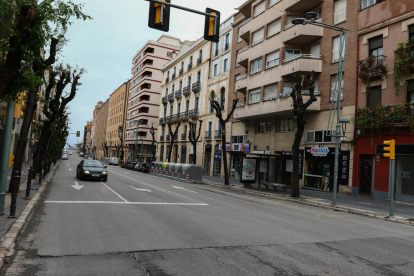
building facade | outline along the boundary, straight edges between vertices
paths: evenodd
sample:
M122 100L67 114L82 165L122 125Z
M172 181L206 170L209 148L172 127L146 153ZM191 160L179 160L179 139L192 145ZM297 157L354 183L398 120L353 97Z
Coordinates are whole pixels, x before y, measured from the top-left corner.
M336 93L333 89L340 59L339 54L338 32L312 25L295 25L290 22L308 12L316 12L320 21L351 30L345 60L345 71L341 85L341 116L352 121L355 109L356 49L356 32L358 0L340 0L334 1L312 0L258 0L246 2L240 6L233 23L232 68L229 90L237 93L231 93L228 100L229 106L235 96L239 98L239 103L233 117L231 142L229 146L231 157L230 175L235 178L240 178L243 158L254 157L260 164L256 169L257 179L286 184L291 184L292 168L292 147L296 130L292 110L292 100L289 95L294 83L299 81L301 75L309 75L314 70L316 79L315 86L317 100L308 108L306 118L307 123L301 144L301 186L312 189L331 191L333 187L334 155L335 140L327 135L326 131L330 114L330 107L335 98ZM347 127L346 137L341 144L340 157L344 165L341 169L339 191L351 195L353 146L349 142L353 137L353 123ZM330 152L325 156L314 156L312 148L323 148ZM305 100L307 91L303 90L302 94Z
M125 82L112 93L109 98L108 109L106 141L108 141L110 145L109 148L109 157L116 157L121 158L125 153L128 149L125 145L125 137L126 121L127 109L129 94L130 81Z
M91 131L91 135L93 155L94 159L96 158L96 152L98 148L98 144L99 145L96 140L96 134L97 122L98 118L97 116L97 112L99 109L103 104L102 100L101 102L100 100L95 107L94 111L93 112L92 126Z
M369 196L378 199L386 199L390 198L389 189L389 177L395 177L396 182L394 199L414 203L414 133L414 73L412 69L414 64L414 6L411 0L402 0L396 1L386 0L384 1L362 1L359 10L358 39L359 80L358 80L356 121L357 127L356 135L355 168L353 187L353 194ZM382 156L382 149L384 140L395 139L397 145L396 176L390 176L389 168L390 164L389 159Z
M168 62L179 52L182 44L179 38L163 35L156 41L148 41L134 56L132 60L130 95L128 99L128 108L126 128L126 144L129 148L127 158L133 160L137 153L142 150L146 161L150 162L152 158L151 152L152 136L149 131L153 125L155 132L155 137L157 137L158 122L158 118L161 102L161 96L162 68Z
M168 154L171 150L171 157L168 161L180 163L194 163L193 158L196 152L196 164L202 165L203 161L203 143L205 143L205 132L203 131L195 149L188 139L190 120L197 124L197 132L201 120L204 120L202 130L205 129L205 117L208 104L206 101L207 96L210 66L211 43L201 38L194 42L185 41L179 54L166 64L163 69L162 96L162 108L160 109L158 130L159 138L157 150L157 160L164 161L168 160ZM169 125L174 133L178 127L177 135L171 149L171 135Z
M95 157L98 160L102 160L106 157L105 146L109 146L108 141L106 141L107 132L108 112L109 103L109 99L102 103L101 105L96 111L96 123L95 136L93 141L96 146Z

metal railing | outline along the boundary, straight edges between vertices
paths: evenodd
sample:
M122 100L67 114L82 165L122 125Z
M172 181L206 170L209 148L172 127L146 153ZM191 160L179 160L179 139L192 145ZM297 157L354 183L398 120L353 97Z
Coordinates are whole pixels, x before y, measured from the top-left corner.
M162 125L164 125L166 123L166 119L164 118L160 118L159 120L159 124Z
M221 139L222 137L222 130L216 130L214 136L215 139Z
M265 69L268 69L279 65L279 57L278 59L272 60L266 63L266 65Z
M201 83L202 82L198 81L192 84L192 90L193 92L197 92L200 91L201 87Z
M166 135L166 141L170 141L171 135Z
M179 71L179 75L180 77L183 73L183 69L180 69Z
M165 79L165 83L169 83L169 77Z
M162 103L165 104L167 103L167 96L163 96L165 97L162 97Z
M182 133L184 134L181 134L181 140L184 141L186 140L186 135L187 137L186 133Z
M163 142L164 140L164 136L160 136L160 142Z
M191 90L190 85L183 88L183 94L184 96L189 95L191 94Z
M250 46L248 45L238 50L237 53L239 54L249 49Z
M297 54L299 55L295 55L290 57L283 60L283 63L286 63L300 58L315 59L321 59L322 57L322 55L312 54Z
M192 63L188 64L188 70L189 72L192 68Z
M212 139L212 131L206 131L205 134L205 139L210 139L208 140Z
M246 78L247 78L248 74L243 74L245 75L240 75L236 76L236 81Z
M240 24L239 28L251 21L251 18L249 18L245 20Z
M199 117L199 110L197 109L192 109L194 110L190 110L189 113L189 118L195 118Z
M182 97L182 93L181 88L179 91L178 89L175 93L175 98L181 98Z
M171 78L173 81L176 77L176 73L175 73L173 74L172 74Z
M173 101L174 100L174 96L172 93L168 95L168 101Z
M202 57L199 57L197 60L197 66L201 64L202 62Z

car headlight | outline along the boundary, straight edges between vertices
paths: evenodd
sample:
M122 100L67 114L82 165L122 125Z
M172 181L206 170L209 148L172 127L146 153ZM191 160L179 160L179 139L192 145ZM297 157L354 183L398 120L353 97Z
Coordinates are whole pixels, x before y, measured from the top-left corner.
M103 171L102 174L107 174L107 172L105 171Z
M83 172L86 174L90 174L90 171L87 170Z

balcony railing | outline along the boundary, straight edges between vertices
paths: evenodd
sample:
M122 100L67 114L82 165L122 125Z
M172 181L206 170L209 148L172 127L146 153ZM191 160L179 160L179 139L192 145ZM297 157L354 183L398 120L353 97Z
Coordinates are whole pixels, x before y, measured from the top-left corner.
M369 79L371 80L381 78L385 76L387 72L386 71L386 56L380 55L378 56L371 56L359 62L359 71L358 75L360 79L364 82L368 80Z
M321 55L313 54L298 54L300 55L295 55L290 57L283 60L283 63L285 63L301 58L317 59L321 59L322 57Z
M240 75L236 76L236 81L246 78L247 78L248 74L243 74L245 75Z
M182 141L186 141L187 134L186 133L182 133L184 134L181 134L181 139Z
M212 138L212 131L206 131L205 134L205 139L211 140Z
M199 57L197 60L197 66L201 64L202 62L202 57Z
M188 66L188 70L189 72L192 68L192 64L191 62Z
M199 110L197 109L192 109L194 110L190 110L189 113L189 118L194 119L194 118L198 118L199 116Z
M172 74L171 78L173 81L176 77L176 73L175 73L173 74Z
M221 139L222 137L222 130L216 130L214 136L215 139Z
M347 9L345 8L335 13L334 14L334 25L338 24L342 22L346 21L346 15Z
M357 127L362 129L366 128L370 128L374 132L383 132L382 129L386 127L392 127L390 128L401 127L409 127L414 132L414 126L412 123L414 119L414 103L402 103L394 106L386 105L379 105L375 108L371 109L367 107L361 109L357 109L357 112L355 120Z
M181 121L188 120L189 116L189 112L187 111L185 112L179 113L178 116L178 120Z
M169 83L169 77L165 79L165 82L166 84Z
M165 125L166 121L166 119L164 118L160 118L159 121L160 126L161 125Z
M172 116L170 115L165 117L165 122L167 123L171 123L172 121Z
M160 142L163 142L164 140L164 136L160 136Z
M180 69L179 72L179 76L183 75L183 69Z
M162 97L162 103L165 104L167 103L167 96L163 96L165 97Z
M168 101L170 101L170 102L174 100L174 96L172 93L168 95Z
M183 88L183 95L186 96L191 94L191 92L190 85Z
M183 91L179 90L175 92L175 98L181 98L182 96L182 92Z
M170 141L171 135L166 135L166 141Z
M201 83L202 82L198 81L192 84L192 91L195 92L199 92L201 88Z
M239 54L249 49L250 46L248 45L238 50L237 53Z

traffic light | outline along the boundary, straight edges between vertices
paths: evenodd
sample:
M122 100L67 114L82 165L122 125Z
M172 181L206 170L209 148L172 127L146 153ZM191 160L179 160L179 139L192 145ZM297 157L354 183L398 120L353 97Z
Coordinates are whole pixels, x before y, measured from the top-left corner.
M9 155L9 160L8 167L12 167L14 163L14 155Z
M79 137L80 137L80 131L77 131L76 136Z
M149 13L148 26L151 28L167 32L169 31L170 11L170 6L164 5L163 5L159 3L150 2L149 5ZM171 0L157 0L161 2L171 3Z
M204 39L210 41L215 42L219 42L219 38L220 18L220 12L209 8L206 8L206 13L207 13L218 16L216 18L207 16L205 16L205 18Z
M124 126L120 125L118 127L118 133L122 133L123 131L123 127Z
M384 153L384 157L391 158L389 159L394 160L395 158L395 141L393 138L392 140L384 141L385 146L386 145L389 145L389 147L384 147L384 151L388 151L390 153Z
M20 93L18 97L15 102L14 117L15 118L21 118L23 115L22 109L25 104L23 100L23 99L26 94L26 93L22 92L24 93Z

